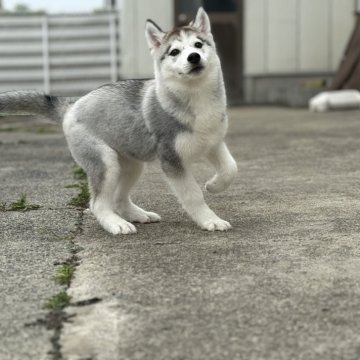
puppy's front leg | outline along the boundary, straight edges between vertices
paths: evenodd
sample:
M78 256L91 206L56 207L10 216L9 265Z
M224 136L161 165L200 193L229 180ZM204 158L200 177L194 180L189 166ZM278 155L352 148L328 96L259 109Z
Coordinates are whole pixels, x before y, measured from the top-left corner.
M230 153L225 143L221 142L218 146L211 151L208 156L208 159L212 164L216 170L215 176L205 184L206 190L212 193L217 193L222 191L226 189L233 181L237 173L237 166L236 162Z
M193 176L189 170L185 170L181 175L175 175L167 173L167 177L171 187L185 210L191 218L193 220L204 230L213 231L217 230L221 231L225 231L231 228L230 223L219 218L208 206L205 202L202 191Z

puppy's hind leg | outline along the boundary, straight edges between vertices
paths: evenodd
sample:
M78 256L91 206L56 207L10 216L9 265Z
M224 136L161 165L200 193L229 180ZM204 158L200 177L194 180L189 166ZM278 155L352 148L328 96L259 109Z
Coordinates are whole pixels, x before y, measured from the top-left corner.
M90 209L104 229L114 235L121 234L127 234L136 233L136 229L134 225L130 223L118 215L115 210L116 206L114 199L114 194L116 190L120 174L120 169L117 157L117 153L109 147L103 144L99 145L95 141L91 148L86 153L86 155L81 157L79 164L84 167L87 174L91 194Z
M133 203L130 197L130 191L140 177L144 166L142 162L132 159L119 156L120 170L115 196L116 202L116 210L122 217L131 222L147 223L158 222L162 219L159 215L153 212L149 212L144 210Z
M72 108L65 117L63 124L64 133L74 160L85 170L88 179L91 197L90 202L90 209L104 229L113 234L128 234L137 232L135 226L119 216L115 211L115 206L114 195L120 174L120 168L118 160L118 154L110 147L87 131L86 126L77 120L76 108Z

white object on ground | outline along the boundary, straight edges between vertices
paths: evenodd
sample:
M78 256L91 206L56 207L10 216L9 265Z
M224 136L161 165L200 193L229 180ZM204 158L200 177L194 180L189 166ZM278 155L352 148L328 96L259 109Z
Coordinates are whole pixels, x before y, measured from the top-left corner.
M309 100L309 107L311 111L324 112L333 109L351 109L360 108L360 92L356 90L340 90L336 91L322 92Z

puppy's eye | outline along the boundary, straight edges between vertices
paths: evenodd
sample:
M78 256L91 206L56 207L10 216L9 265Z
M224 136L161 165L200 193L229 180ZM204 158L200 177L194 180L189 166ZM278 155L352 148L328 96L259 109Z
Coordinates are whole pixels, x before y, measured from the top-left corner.
M196 42L195 45L195 47L200 49L201 47L202 49L203 45L201 42Z
M172 56L176 56L181 52L177 49L173 49L170 53L169 55Z

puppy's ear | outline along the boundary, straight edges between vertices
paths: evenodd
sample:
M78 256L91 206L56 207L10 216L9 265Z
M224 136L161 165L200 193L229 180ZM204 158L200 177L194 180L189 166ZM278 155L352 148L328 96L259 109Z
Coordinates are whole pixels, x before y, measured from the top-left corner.
M207 14L203 8L204 7L200 7L198 10L196 17L194 21L189 24L202 32L206 34L210 34L211 32L211 25L210 20Z
M146 22L145 33L146 38L149 48L152 50L160 47L165 34L157 24L151 20L148 19Z

